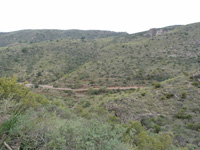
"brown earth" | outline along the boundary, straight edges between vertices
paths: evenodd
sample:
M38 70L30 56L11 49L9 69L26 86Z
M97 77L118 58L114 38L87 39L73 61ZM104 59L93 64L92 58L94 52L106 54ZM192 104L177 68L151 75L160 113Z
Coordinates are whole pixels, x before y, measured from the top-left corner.
M66 91L79 92L77 93L82 92L86 92L90 89L88 88L73 89L69 88L56 88L50 85L39 85L40 88L42 88L54 90ZM107 90L118 90L116 89L122 90L126 90L133 89L142 88L142 86L129 86L127 87L118 86L114 87L106 87ZM25 84L26 88L27 87L35 86L33 84ZM99 87L96 87L94 88L91 89L97 90L101 88Z

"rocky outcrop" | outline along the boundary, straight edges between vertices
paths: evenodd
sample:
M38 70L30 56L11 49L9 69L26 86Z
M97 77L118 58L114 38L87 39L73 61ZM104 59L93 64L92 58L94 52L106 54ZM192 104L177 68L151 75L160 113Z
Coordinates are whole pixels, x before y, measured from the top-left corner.
M174 25L176 26L170 26L163 28L153 28L147 31L144 35L146 37L152 37L164 34L172 30L179 25Z
M160 35L164 33L164 30L162 29L153 28L149 30L143 35L146 37L151 37Z

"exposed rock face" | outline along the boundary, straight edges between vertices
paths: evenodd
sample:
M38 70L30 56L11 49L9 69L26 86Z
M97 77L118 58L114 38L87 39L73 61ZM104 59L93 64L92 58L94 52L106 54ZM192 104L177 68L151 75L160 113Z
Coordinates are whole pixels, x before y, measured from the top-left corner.
M164 30L163 29L159 29L153 28L151 29L144 34L145 37L151 37L163 34L164 32Z
M152 37L164 34L172 30L176 27L177 27L177 25L175 26L170 26L163 28L153 28L147 31L144 35L146 37Z

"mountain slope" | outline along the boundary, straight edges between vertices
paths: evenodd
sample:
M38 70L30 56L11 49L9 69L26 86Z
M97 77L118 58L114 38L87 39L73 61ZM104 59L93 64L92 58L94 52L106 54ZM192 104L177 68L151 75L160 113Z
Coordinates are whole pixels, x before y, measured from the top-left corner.
M143 33L143 38L141 34L136 36L130 35L120 38L117 43L112 43L100 49L96 60L88 62L82 66L76 71L68 75L58 82L58 84L63 84L63 86L70 86L70 84L80 83L85 86L121 86L139 84L147 84L156 81L162 81L178 75L181 75L185 73L189 73L198 68L199 68L199 58L198 54L200 53L200 23L183 26L178 26L171 29L166 32L161 33L158 35L151 37L146 37L148 32ZM160 32L160 28L158 31Z
M189 73L199 68L200 56L199 57L200 49L200 23L183 26L173 26L159 29L155 29L131 35L121 33L105 32L105 34L100 34L105 31L50 31L41 30L41 33L46 34L44 39L36 38L37 39L36 43L29 43L13 44L13 41L10 42L11 46L1 47L0 50L0 69L1 71L0 76L11 76L14 74L18 76L20 81L27 81L39 84L52 84L56 86L69 87L77 88L77 87L100 86L128 86L138 84L147 85L150 83L157 81L162 81L177 76ZM20 35L24 38L30 41L29 37L23 36L24 32L29 32L35 35L25 34L26 35L32 37L36 36L36 31L24 31L19 31ZM65 35L71 36L71 38L66 37ZM52 37L55 40L49 41ZM8 33L12 35L17 33Z
M49 42L43 42L35 44L32 44L28 46L22 46L10 47L0 48L0 54L1 52L0 58L1 66L0 71L1 69L1 76L12 76L13 73L18 76L20 80L28 80L33 81L34 79L39 80L47 84L48 83L58 79L58 78L63 76L63 75L71 72L88 61L95 57L95 53L98 49L101 44L100 42L90 41L86 41L66 39L66 40L55 41Z
M197 83L197 80L200 80L199 74L195 76L183 76L172 79L153 85L149 87L123 92L119 92L115 94L107 94L95 96L90 95L90 96L82 98L79 102L78 107L82 107L91 112L97 112L101 115L107 111L114 115L113 119L116 117L120 119L121 123L128 122L132 120L140 120L143 125L145 125L148 130L152 132L162 132L169 131L175 133L175 140L182 146L188 145L188 147L192 148L191 143L195 148L199 144L200 134L199 135L200 127L200 98L199 100L200 89L193 83ZM200 81L198 84L200 85Z
M200 97L200 23L183 26L172 26L164 28L156 29L134 34L118 33L99 31L52 31L47 30L33 31L22 31L10 33L1 33L2 42L0 48L0 76L8 77L16 75L20 83L25 81L35 84L31 89L33 93L28 89L24 88L25 84L18 83L16 78L10 79L4 78L0 79L0 114L0 142L1 148L5 149L5 142L12 146L18 147L21 143L21 148L46 149L87 149L89 144L94 149L115 149L115 147L123 149L160 149L178 149L179 145L184 147L185 146L190 150L199 149L200 141L199 130L200 132ZM68 87L63 90L40 88L37 84L46 84L42 87ZM85 92L76 90L67 90L71 88L76 88L89 89ZM141 87L137 89L126 89L127 86L132 87ZM44 94L45 98L40 96L34 93L40 93ZM174 145L172 145L172 135L174 135ZM116 89L116 87L124 87L120 89ZM105 144L106 148L102 148Z
M44 41L46 41L58 39L64 39L68 38L77 39L87 39L104 38L114 36L125 35L128 33L122 32L120 33L108 31L94 30L84 30L86 31L80 30L22 30L20 31L11 32L5 33L0 33L0 47L14 44L15 45L19 45L23 43L27 44L36 43Z

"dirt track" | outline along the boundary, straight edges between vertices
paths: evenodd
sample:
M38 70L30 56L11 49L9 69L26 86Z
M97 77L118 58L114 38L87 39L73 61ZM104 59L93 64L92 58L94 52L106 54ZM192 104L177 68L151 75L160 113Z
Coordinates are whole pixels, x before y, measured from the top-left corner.
M69 88L56 88L52 86L48 85L39 85L39 87L49 89L55 90L66 91L81 92L86 92L90 89L88 88L73 89ZM133 86L125 87L121 87L117 86L119 87L106 87L107 90L115 90L119 89L120 90L125 90L132 89L143 88L140 86ZM27 87L35 86L33 84L26 84L26 88ZM99 87L97 88L92 88L95 90L101 89Z

